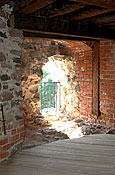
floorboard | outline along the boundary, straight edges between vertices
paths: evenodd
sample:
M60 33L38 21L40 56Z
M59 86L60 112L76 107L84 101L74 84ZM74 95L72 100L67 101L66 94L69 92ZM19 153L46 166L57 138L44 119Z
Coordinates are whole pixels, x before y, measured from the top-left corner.
M115 175L115 135L106 135L100 134L102 135L96 135L86 136L78 139L64 140L58 141L29 149L18 152L13 158L8 161L4 163L0 164L0 175Z

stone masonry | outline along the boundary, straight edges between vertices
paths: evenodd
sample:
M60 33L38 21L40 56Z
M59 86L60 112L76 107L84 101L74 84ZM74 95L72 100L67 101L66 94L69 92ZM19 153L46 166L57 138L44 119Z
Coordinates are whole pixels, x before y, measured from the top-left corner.
M24 128L23 111L21 111L21 103L22 99L21 86L21 69L20 65L21 63L20 59L21 53L21 49L23 37L23 35L21 31L15 29L9 28L7 24L10 11L9 6L4 5L4 7L0 9L0 61L0 162L5 160L13 154L15 153L22 143L23 142L24 134ZM1 108L1 103L3 106L3 110L5 119L5 123L6 135L4 135L3 120L3 118Z

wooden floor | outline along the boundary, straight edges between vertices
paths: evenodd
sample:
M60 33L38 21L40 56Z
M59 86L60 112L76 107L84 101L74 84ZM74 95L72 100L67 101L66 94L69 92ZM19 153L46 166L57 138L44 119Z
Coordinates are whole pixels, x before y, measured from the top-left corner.
M92 136L87 136L77 139L59 141L29 149L27 150L21 151L17 154L9 161L0 165L0 175L115 175L115 135L94 135Z

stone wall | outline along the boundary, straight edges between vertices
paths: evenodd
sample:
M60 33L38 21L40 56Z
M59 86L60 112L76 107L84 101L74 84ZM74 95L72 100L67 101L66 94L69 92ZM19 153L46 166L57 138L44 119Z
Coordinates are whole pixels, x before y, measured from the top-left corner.
M21 64L20 60L21 52L21 48L23 37L22 33L21 31L12 29L7 26L7 23L10 12L11 8L10 10L6 4L4 7L0 9L0 162L5 160L17 151L23 141L24 135L24 128L23 111L21 111L21 103L22 99L21 94L21 69L20 64ZM3 108L5 120L5 124L6 134L4 134L3 122L3 118L1 108L1 103L3 106Z
M80 104L79 109L80 115L83 119L88 120L91 118L92 112L92 63L93 55L93 51L91 50L88 51L84 50L84 51L76 53L76 57L77 65L76 70L77 68L77 81L79 82L80 90ZM93 117L94 119L94 116Z

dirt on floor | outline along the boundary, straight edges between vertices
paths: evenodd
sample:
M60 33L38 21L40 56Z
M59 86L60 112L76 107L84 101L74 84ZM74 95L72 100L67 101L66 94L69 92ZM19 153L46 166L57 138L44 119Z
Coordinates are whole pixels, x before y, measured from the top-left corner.
M84 135L97 134L115 134L115 130L105 126L102 126L101 124L86 122L79 118L75 120L71 121L68 121L67 118L63 117L54 119L54 117L52 120L52 116L48 116L47 121L46 120L45 118L41 125L41 122L40 124L27 126L25 128L25 137L24 142L22 146L22 149L26 149L40 145L52 142L59 140L66 139L78 138L84 136ZM47 122L48 120L48 124Z

